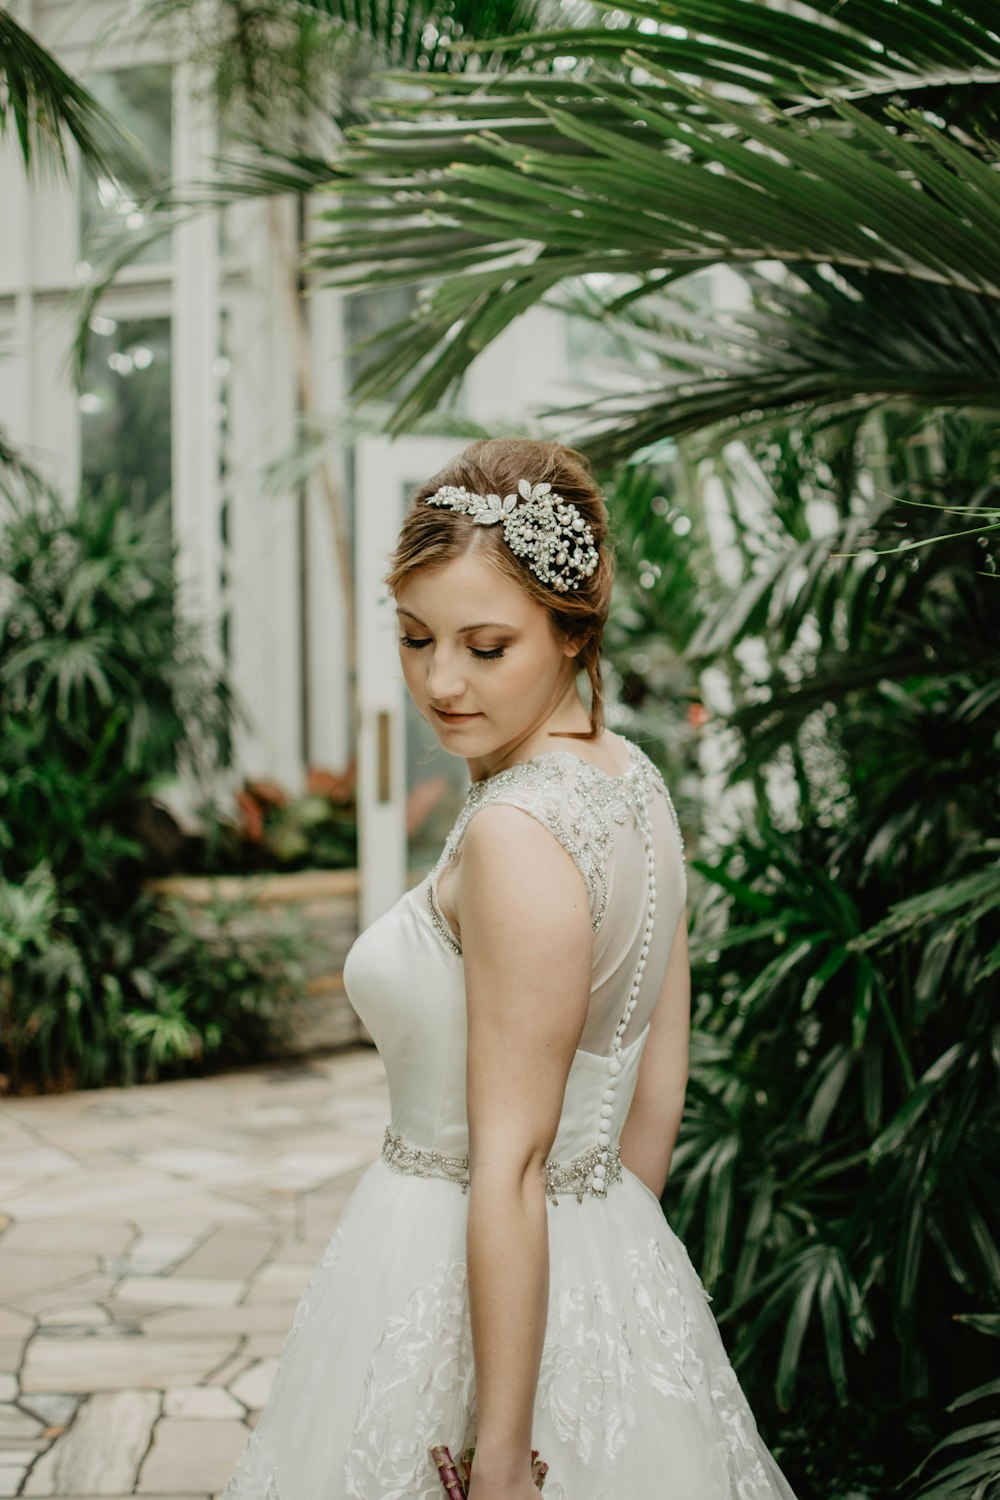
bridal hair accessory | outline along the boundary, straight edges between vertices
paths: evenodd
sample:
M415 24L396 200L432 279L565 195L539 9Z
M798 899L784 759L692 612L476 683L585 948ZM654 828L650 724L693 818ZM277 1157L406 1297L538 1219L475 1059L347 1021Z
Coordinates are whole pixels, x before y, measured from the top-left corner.
M472 1446L459 1456L458 1461L454 1461L447 1446L441 1445L430 1448L431 1457L436 1467L448 1500L466 1500L471 1479L472 1460L476 1449ZM538 1450L531 1449L531 1468L532 1478L537 1488L542 1489L548 1465L538 1457Z
M526 479L520 479L517 492L503 497L493 493L484 495L469 491L463 486L444 485L426 500L428 504L447 507L470 516L474 523L484 525L501 524L505 541L515 554L525 558L538 578L560 592L574 590L596 570L599 558L590 526L574 504L553 491L549 483L532 484Z

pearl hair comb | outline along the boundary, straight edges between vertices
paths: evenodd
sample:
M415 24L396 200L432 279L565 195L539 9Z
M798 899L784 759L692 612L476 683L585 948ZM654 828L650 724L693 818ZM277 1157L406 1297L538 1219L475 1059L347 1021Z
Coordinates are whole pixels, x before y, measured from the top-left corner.
M531 484L527 479L520 479L517 491L502 498L496 494L484 495L469 491L463 486L442 486L426 500L428 504L447 507L470 516L476 525L501 524L505 541L516 555L525 558L536 576L560 593L574 590L597 569L599 557L591 528L576 506L553 491L549 483Z

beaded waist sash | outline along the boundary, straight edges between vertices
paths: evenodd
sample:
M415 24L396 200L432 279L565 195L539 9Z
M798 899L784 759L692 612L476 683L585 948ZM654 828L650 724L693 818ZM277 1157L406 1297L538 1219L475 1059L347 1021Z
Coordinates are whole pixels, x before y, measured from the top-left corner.
M598 1144L564 1162L547 1160L544 1165L546 1194L553 1203L558 1205L558 1194L573 1194L581 1204L585 1195L605 1197L610 1184L621 1180L620 1149ZM402 1136L386 1127L381 1158L392 1170L409 1175L440 1178L460 1184L464 1193L469 1185L469 1157L447 1157L438 1152L420 1149L407 1143Z

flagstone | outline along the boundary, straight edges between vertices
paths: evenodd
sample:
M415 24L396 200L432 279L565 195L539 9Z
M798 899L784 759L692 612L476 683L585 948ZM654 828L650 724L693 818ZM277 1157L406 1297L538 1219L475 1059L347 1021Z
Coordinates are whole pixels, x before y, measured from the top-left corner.
M78 1306L86 1302L100 1301L112 1295L116 1283L111 1277L97 1274L83 1277L69 1282L65 1285L32 1294L21 1299L18 1310L29 1312L39 1319L48 1311L59 1311L69 1306Z
M120 1303L140 1303L148 1307L163 1305L182 1307L201 1306L207 1307L232 1306L238 1302L244 1290L244 1282L213 1279L198 1279L173 1276L169 1277L127 1277L118 1285L116 1296Z
M178 1146L139 1154L136 1159L143 1165L174 1175L187 1177L229 1180L233 1174L246 1170L252 1165L245 1155L203 1146Z
M234 1380L228 1383L228 1391L249 1408L259 1409L264 1406L271 1388L278 1364L277 1356L256 1360Z
M305 1123L308 1118L306 1111L299 1107L290 1105L264 1104L253 1106L240 1112L238 1119L240 1124L265 1127L269 1129Z
M248 1430L242 1422L235 1420L208 1421L165 1417L158 1422L153 1434L152 1446L141 1468L137 1490L139 1494L170 1492L177 1495L205 1494L206 1489L215 1490L224 1487L247 1441Z
M78 1304L70 1303L62 1307L47 1310L39 1315L38 1322L41 1327L58 1326L101 1326L107 1324L110 1320L107 1310L98 1303L84 1303Z
M342 1175L369 1163L370 1157L365 1151L327 1148L324 1152L294 1151L284 1153L260 1165L254 1179L257 1184L283 1191L309 1190L330 1182Z
M41 1435L44 1424L36 1418L9 1402L2 1402L0 1406L0 1440L7 1442L31 1441Z
M8 1373L17 1371L21 1363L22 1355L28 1335L16 1339L0 1339L0 1373Z
M189 1254L203 1236L196 1228L181 1232L161 1232L141 1233L136 1236L124 1255L105 1257L104 1267L110 1274L127 1275L159 1275L178 1265L183 1258Z
M66 1182L50 1180L16 1196L14 1203L18 1219L72 1218L88 1214L98 1214L105 1210L127 1210L131 1220L136 1217L134 1210L141 1205L150 1206L163 1200L181 1199L188 1185L164 1174L158 1174L143 1168L116 1166L110 1169L98 1169ZM114 1215L120 1219L121 1211Z
M287 1238L280 1244L280 1249L274 1258L287 1265L300 1265L311 1271L316 1265L320 1257L320 1253L314 1243L303 1240L295 1240Z
M82 1407L74 1423L37 1462L25 1486L24 1493L29 1496L70 1496L86 1490L96 1495L132 1490L160 1408L160 1398L156 1392L131 1390L94 1394Z
M304 1265L275 1262L263 1268L244 1299L248 1305L264 1301L288 1301L299 1297L310 1279L310 1268Z
M0 1251L4 1255L9 1251L43 1251L47 1256L74 1255L86 1253L121 1253L134 1237L134 1230L127 1222L108 1219L93 1220L75 1218L60 1226L56 1235L48 1222L19 1222L12 1225L3 1236Z
M205 1379L205 1383L213 1386L226 1387L253 1363L253 1359L247 1356L242 1347L242 1340L238 1350L231 1358L227 1359L212 1371Z
M0 1455L0 1497L10 1497L17 1496L21 1491L21 1486L27 1466L23 1464L10 1466L3 1462Z
M278 1246L274 1234L252 1232L246 1229L217 1229L199 1244L176 1269L175 1274L192 1277L246 1280L256 1273Z
M245 1304L229 1307L157 1311L142 1320L142 1332L157 1336L204 1333L212 1335L275 1332L287 1327L291 1317L292 1303L263 1302L252 1306Z
M70 1256L10 1253L5 1250L3 1257L3 1273L0 1297L3 1301L21 1303L26 1295L80 1278L96 1269L97 1261L93 1255L76 1255Z
M0 1402L11 1402L17 1399L19 1385L16 1374L12 1373L1 1373L0 1378Z
M52 1146L42 1145L27 1146L21 1143L0 1146L0 1174L36 1180L40 1177L82 1171L82 1164L76 1156Z
M182 1222L201 1229L220 1221L260 1222L261 1215L254 1207L236 1200L234 1195L211 1194L207 1192L190 1193L183 1191L187 1185L175 1179L175 1188L180 1190L175 1197L163 1197L133 1204L130 1210L130 1218L137 1224L152 1230Z
M225 1389L214 1386L196 1386L168 1390L164 1393L163 1406L165 1416L183 1418L198 1419L243 1418L243 1408Z
M45 1427L69 1425L83 1398L76 1394L66 1394L56 1393L42 1394L22 1394L19 1404L31 1414L39 1418Z
M0 1338L9 1338L26 1337L30 1335L33 1325L33 1319L16 1309L0 1307ZM2 1264L2 1252L0 1252L0 1264Z
M169 1386L199 1384L235 1352L236 1340L210 1337L157 1340L140 1336L97 1340L89 1336L63 1339L35 1339L29 1344L21 1377L25 1391L102 1391L127 1388L154 1389Z
M249 1336L246 1341L245 1352L248 1356L269 1357L279 1354L283 1346L286 1335L293 1319L290 1314L283 1331L270 1333L256 1333Z

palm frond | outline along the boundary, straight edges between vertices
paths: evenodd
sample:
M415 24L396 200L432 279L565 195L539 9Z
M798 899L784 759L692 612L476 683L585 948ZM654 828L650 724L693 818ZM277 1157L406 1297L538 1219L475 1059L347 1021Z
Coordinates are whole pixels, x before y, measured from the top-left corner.
M799 5L794 13L759 0L732 0L723 7L710 0L626 0L598 24L515 35L490 43L492 51L514 52L527 61L571 54L585 59L618 60L639 46L644 56L664 70L715 85L778 97L786 104L798 100L812 106L826 102L817 95L857 98L910 92L915 89L951 90L957 85L989 88L1000 79L1000 47L990 6L982 3L951 3L945 10L933 0L908 0L905 11L882 0L844 0L834 11L813 2Z
M152 188L152 169L137 141L127 135L98 101L56 61L54 57L4 8L0 8L0 137L12 130L26 168L32 169L40 158L57 164L65 170L68 164L67 141L72 139L84 163L146 193Z
M590 321L622 349L621 365L612 364L615 390L542 413L546 420L558 416L569 440L611 462L688 433L707 433L716 451L732 437L775 430L776 421L798 422L804 407L827 420L882 406L963 407L984 411L1000 409L1000 305L954 288L917 286L899 277L845 270L833 278L814 268L803 268L779 281L748 271L744 276L753 306L709 315L680 292L647 291L637 279L631 291L597 292L584 283L561 288L546 300L573 316Z
M384 120L351 134L356 147L341 158L346 178L335 187L341 201L325 215L332 228L314 247L313 264L328 280L343 286L388 285L432 277L436 283L402 342L387 335L388 352L357 388L359 399L388 397L404 375L417 377L393 418L394 431L443 398L486 342L568 277L611 272L657 286L715 264L743 268L775 260L794 270L827 264L844 273L958 293L991 304L1000 297L994 244L1000 228L1000 177L940 125L910 111L874 120L840 101L825 128L726 100L660 75L641 86L597 75L564 83L559 103L537 90L531 74L513 74L483 86L478 104L493 107L491 118L464 119L465 95L435 95L431 119ZM877 376L847 369L826 376L827 399L858 397L870 394ZM785 368L779 399L790 403L797 376L802 401L814 394L808 372ZM948 400L948 377L928 381L924 400ZM717 409L727 413L739 395L722 391ZM990 373L981 377L987 400L997 399ZM636 50L633 62L649 71L646 53ZM456 119L441 120L436 111L449 106ZM624 443L648 436L633 429Z

